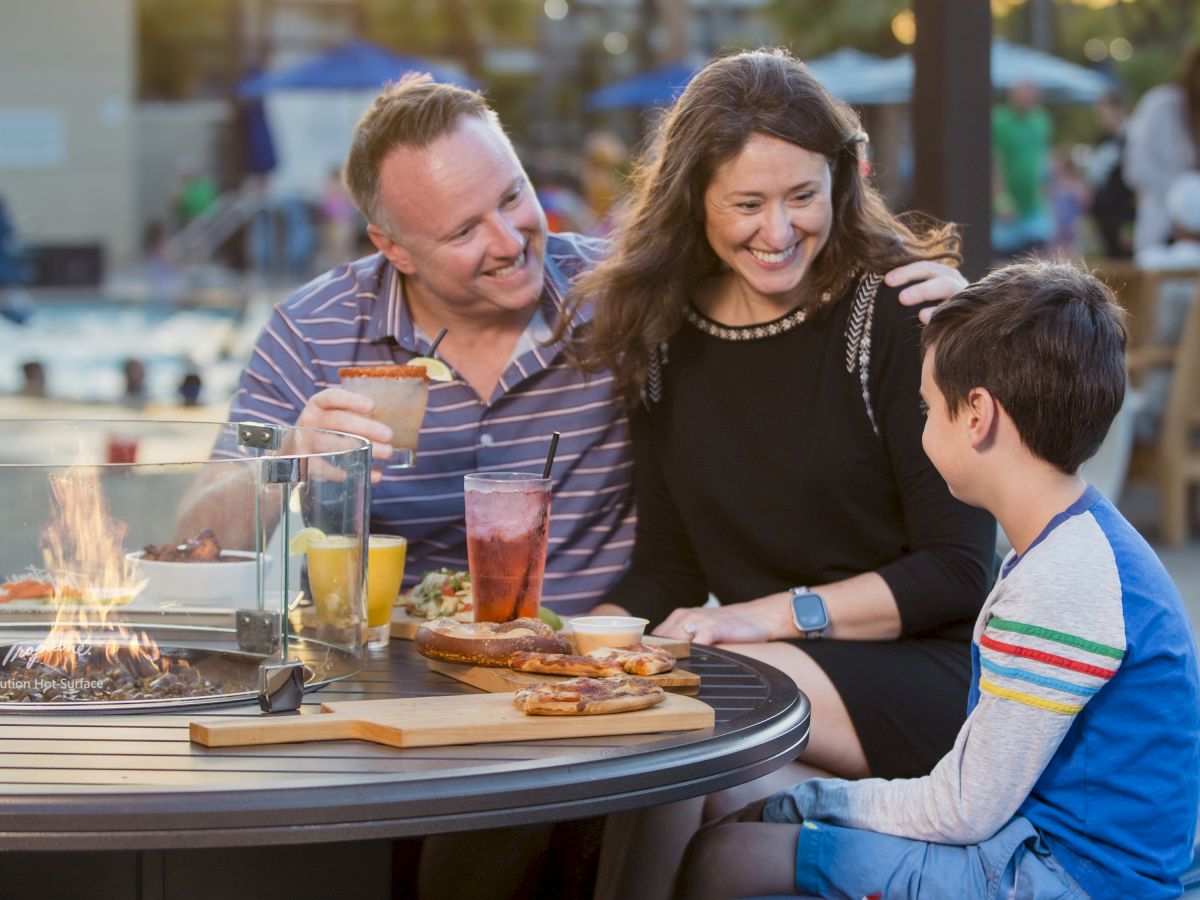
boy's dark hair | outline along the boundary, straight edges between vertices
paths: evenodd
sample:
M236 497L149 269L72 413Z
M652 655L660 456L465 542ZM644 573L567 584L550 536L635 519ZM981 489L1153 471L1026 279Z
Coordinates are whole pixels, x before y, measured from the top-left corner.
M1124 313L1107 287L1098 279L1062 262L1025 261L1000 268L966 288L938 309L921 336L922 353L936 350L933 377L946 402L948 414L953 418L973 387L988 390L1012 420L1025 447L1066 474L1072 474L1097 451L1123 401L1126 383Z

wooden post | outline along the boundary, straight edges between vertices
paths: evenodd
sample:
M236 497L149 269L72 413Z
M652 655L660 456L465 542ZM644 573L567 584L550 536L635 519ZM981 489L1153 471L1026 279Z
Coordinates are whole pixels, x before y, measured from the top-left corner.
M914 54L915 74L912 108L915 157L914 208L960 224L964 237L964 274L971 279L979 278L991 262L990 228L991 158L990 112L992 104L990 74L991 16L989 0L915 0L917 35Z

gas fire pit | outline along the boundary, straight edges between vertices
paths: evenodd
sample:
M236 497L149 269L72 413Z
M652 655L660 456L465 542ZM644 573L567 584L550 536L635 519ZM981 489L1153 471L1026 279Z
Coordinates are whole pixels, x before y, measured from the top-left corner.
M272 710L264 684L280 684L280 671L297 689L310 690L361 670L366 618L364 552L359 554L342 621L305 628L299 607L307 603L300 558L287 556L288 536L300 527L316 527L364 542L370 444L350 435L270 426L205 423L0 421L0 713L123 712L159 711L257 700ZM179 579L195 582L206 565L221 566L222 547L250 571L216 604L208 594L149 579L138 563L146 550L186 546L197 528L216 545L210 561L178 563ZM117 432L139 448L134 461L108 462L107 449Z

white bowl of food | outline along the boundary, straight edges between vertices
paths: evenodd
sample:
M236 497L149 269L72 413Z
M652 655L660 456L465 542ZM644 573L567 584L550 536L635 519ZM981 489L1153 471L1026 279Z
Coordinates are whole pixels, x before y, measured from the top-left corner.
M569 620L568 627L579 654L586 654L598 648L621 648L640 643L649 620L640 617L607 615L575 617Z
M145 550L127 554L135 579L146 584L134 602L140 605L211 607L235 609L256 607L258 561L256 552L223 550L217 558L209 560L182 560L168 561L144 558ZM269 567L272 559L264 555L263 565Z

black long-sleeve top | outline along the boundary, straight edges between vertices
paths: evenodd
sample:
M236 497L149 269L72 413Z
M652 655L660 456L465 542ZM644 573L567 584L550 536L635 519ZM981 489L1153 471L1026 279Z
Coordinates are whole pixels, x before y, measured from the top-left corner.
M880 285L871 316L867 367L871 415L860 383L861 343L855 343L855 367L848 372L848 325L857 296L853 285L825 317L789 327L790 317L753 328L723 328L695 313L667 344L660 399L632 411L638 520L636 542L629 568L605 599L659 622L675 607L701 605L710 591L724 603L743 601L803 585L820 585L875 570L895 595L904 634L967 639L988 587L994 557L995 525L991 516L955 500L921 448L919 322L916 309L900 306L895 290Z

